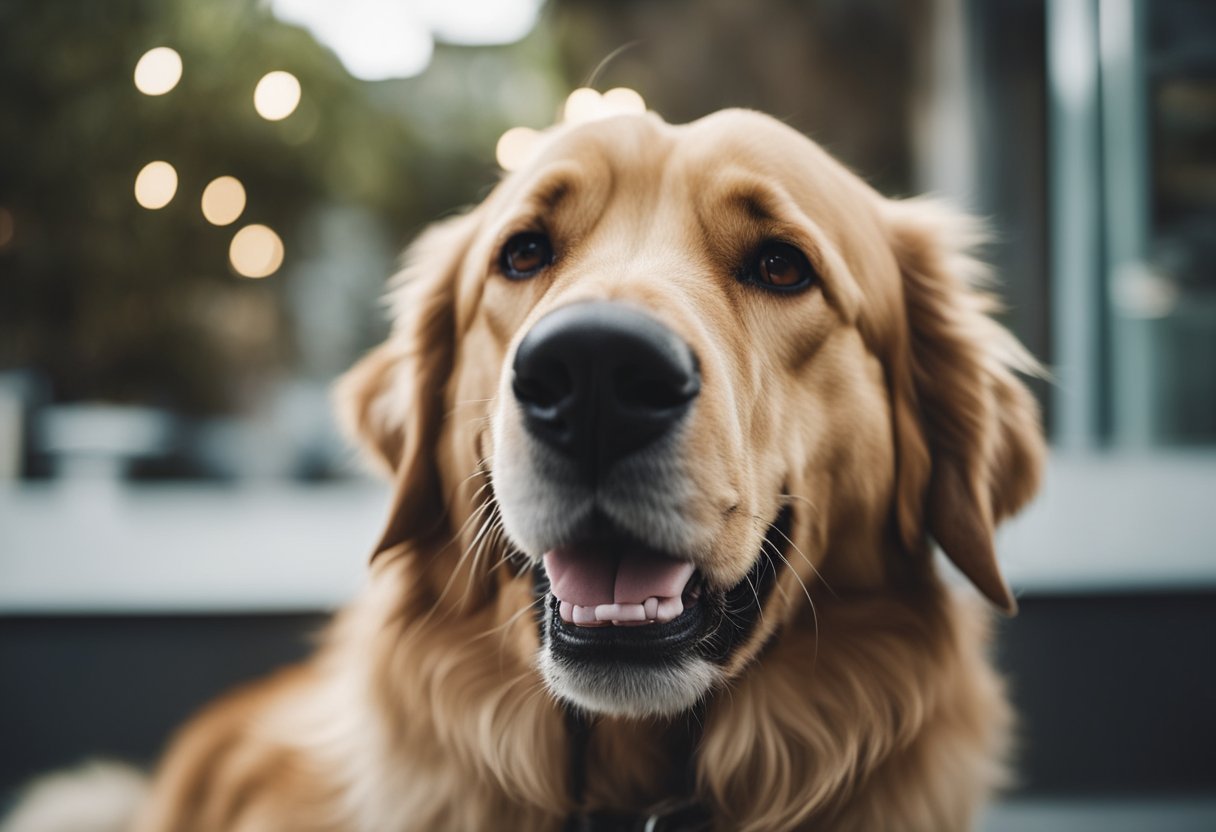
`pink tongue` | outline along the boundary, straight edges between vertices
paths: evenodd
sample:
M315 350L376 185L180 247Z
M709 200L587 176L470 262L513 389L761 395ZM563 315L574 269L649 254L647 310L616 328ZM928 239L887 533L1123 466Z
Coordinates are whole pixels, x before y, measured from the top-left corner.
M545 553L543 560L553 594L560 600L574 605L593 607L604 604L642 604L649 598L679 598L695 570L691 563L649 553L631 552L621 556L612 553L558 548Z

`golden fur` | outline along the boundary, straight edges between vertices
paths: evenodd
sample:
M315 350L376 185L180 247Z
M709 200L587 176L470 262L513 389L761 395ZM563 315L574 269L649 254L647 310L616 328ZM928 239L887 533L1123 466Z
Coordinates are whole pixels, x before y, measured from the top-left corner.
M931 538L997 607L1014 608L991 548L994 525L1021 506L1036 489L1044 450L1035 405L1012 371L1034 368L1015 340L988 317L989 302L974 286L983 271L969 253L978 241L974 224L931 202L884 200L804 137L759 114L729 111L677 128L646 115L556 130L535 161L505 180L477 209L438 224L418 241L393 295L394 330L337 388L343 420L395 483L396 497L366 592L339 616L314 660L216 704L182 731L160 767L139 831L558 829L568 811L567 739L561 710L539 677L530 579L504 558L513 546L502 526L503 471L520 429L503 395L511 351L539 316L577 299L618 299L643 305L688 342L700 357L705 382L684 452L699 490L679 508L706 535L690 542L710 583L725 587L740 580L759 550L766 525L784 505L794 512L785 565L753 636L735 653L707 706L696 782L723 830L964 830L1001 777L1012 715L986 655L989 612L935 577ZM638 810L667 796L674 760L667 721L602 717L595 726L588 755L588 806ZM774 297L739 283L730 270L740 248L777 234L801 245L822 283L798 298ZM514 283L493 272L505 236L540 222L562 244L551 275Z

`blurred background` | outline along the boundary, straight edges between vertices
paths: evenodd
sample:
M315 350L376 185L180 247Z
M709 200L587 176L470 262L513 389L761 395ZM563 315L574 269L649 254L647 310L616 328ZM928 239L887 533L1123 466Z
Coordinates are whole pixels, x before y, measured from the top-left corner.
M0 806L29 775L93 755L151 762L173 726L222 689L305 654L325 615L357 591L388 500L383 485L362 475L335 431L327 398L332 379L387 332L379 296L402 248L425 223L477 200L526 152L532 129L646 107L677 123L732 105L765 110L807 133L889 195L936 192L991 220L1007 323L1053 371L1054 383L1037 385L1055 451L1045 490L1035 506L1001 533L1000 552L1024 612L1001 626L998 656L1022 715L1019 785L986 821L986 829L1216 829L1216 155L1216 4L1206 0L908 0L247 0L0 0Z

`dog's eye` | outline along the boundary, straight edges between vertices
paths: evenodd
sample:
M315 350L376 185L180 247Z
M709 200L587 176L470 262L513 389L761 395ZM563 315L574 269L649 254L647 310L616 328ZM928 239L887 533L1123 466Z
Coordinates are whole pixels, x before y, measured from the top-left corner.
M777 242L771 242L764 245L760 250L753 268L754 281L767 288L784 291L800 289L810 284L815 277L815 273L804 254L797 248L789 244Z
M552 246L549 239L545 234L537 232L527 232L514 235L505 244L501 252L500 264L503 274L512 279L523 279L531 277L552 263L553 257Z

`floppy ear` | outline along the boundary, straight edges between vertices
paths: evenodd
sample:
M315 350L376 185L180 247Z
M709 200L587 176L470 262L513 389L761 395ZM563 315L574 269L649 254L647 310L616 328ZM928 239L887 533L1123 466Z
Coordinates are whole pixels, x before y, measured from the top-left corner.
M452 371L455 335L455 288L457 273L476 226L472 213L445 220L427 229L407 251L405 269L392 281L389 296L395 325L387 340L363 358L337 382L335 395L340 423L376 466L393 476L395 488L390 517L374 555L437 529L444 510L434 453L442 414L444 389Z
M902 539L910 549L922 548L926 531L959 569L994 604L1011 615L1017 606L997 566L993 535L996 524L1020 508L1038 488L1045 451L1037 404L1014 372L1040 373L1038 364L1011 334L990 317L995 301L977 288L987 274L984 266L969 253L984 239L979 223L931 201L887 202L889 234L901 272L908 336L894 373L896 430L899 458L899 522Z

